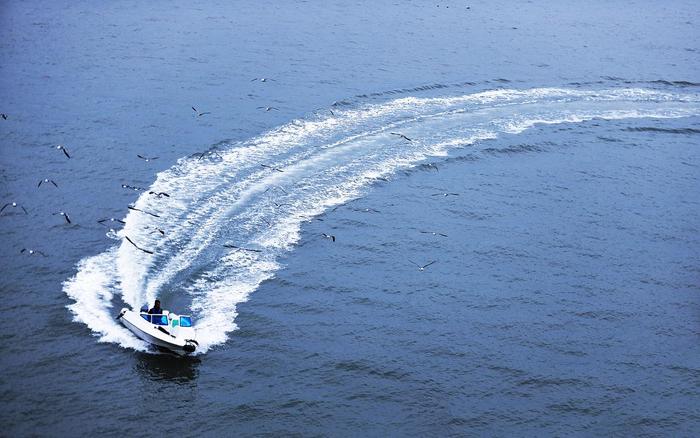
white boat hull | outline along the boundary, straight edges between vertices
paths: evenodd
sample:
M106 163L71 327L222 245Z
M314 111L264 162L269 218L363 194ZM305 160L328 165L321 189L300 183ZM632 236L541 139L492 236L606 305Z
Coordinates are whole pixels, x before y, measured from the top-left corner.
M143 318L140 313L124 308L118 317L124 326L134 333L139 338L153 345L167 349L179 355L188 355L194 353L198 345L194 335L194 330L190 328L180 327L172 327L170 325L155 325Z

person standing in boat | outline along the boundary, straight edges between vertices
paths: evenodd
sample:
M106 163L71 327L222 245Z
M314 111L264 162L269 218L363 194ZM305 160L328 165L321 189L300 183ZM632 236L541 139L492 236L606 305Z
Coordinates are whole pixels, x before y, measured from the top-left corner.
M160 300L156 299L154 303L154 307L149 310L148 313L149 314L155 314L159 315L162 314L162 310L160 306Z

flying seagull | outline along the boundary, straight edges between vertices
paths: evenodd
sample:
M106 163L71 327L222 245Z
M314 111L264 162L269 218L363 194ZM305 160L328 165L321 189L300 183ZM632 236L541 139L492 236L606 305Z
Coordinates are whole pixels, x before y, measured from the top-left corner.
M416 266L417 266L419 271L423 271L429 266L437 262L436 261L432 261L424 265L420 265L408 259L408 261Z
M279 110L279 108L270 106L259 106L261 107L257 107L257 109L263 109L267 112L271 111L272 110Z
M0 210L0 214L6 207L10 206L14 208L16 207L20 207L25 213L26 214L28 214L27 210L22 206L17 204L16 202L12 202L10 203L6 203Z
M142 210L139 209L132 206L128 206L128 209L135 211L142 212L149 215L160 218L160 216L154 213L149 212Z
M420 231L420 233L426 234L430 234L434 236L438 236L438 235L443 237L447 237L449 236L443 233L431 231Z
M285 206L291 206L291 204L287 203L281 203L273 202L274 205L278 208Z
M157 196L159 198L160 198L164 196L166 197L170 197L170 195L168 193L164 192L159 192L149 191L149 194Z
M211 114L211 112L200 112L193 106L192 105L192 109L198 117L200 117L207 114Z
M261 164L261 167L268 168L275 171L283 173L284 171L276 167L271 166L263 164Z
M164 236L165 236L165 232L162 229L155 227L155 229L148 234L154 234L152 233L157 232Z
M429 169L433 169L438 172L439 172L439 170L438 166L433 163L427 163L420 166L423 168Z
M58 187L58 186L54 180L48 179L44 179L40 180L37 186L38 187L39 187L44 183L48 184L49 183L53 184L57 189Z
M332 242L335 242L336 238L334 235L330 235L325 233L322 233L322 236L327 239L332 240Z
M47 257L47 255L41 251L30 249L24 248L19 252L21 253L25 253L25 252L29 255L34 255L36 254L44 256L42 257Z
M147 162L154 160L160 158L158 157L149 157L143 156L139 154L137 154L137 157L146 161Z
M198 161L203 159L205 156L210 155L208 156L215 155L219 158L222 159L224 158L217 152L215 151L208 151L206 152L196 153L192 155L194 156L199 155L199 157Z
M137 245L127 236L125 236L125 239L135 247L141 251L142 251L148 254L154 254L153 251L150 251L142 248Z
M53 213L52 215L58 215L63 216L67 223L70 224L72 223L68 214L62 211L58 211L60 212Z
M56 149L60 150L64 153L66 157L70 159L71 157L68 152L64 145L58 145L57 144Z
M106 223L104 222L117 222L121 224L125 224L125 221L114 218L105 218L107 219L103 219L96 221L100 224L103 225L108 226L104 224Z
M281 187L277 186L270 186L272 187L268 187L263 193L265 193L271 190L276 189L281 191L286 194L288 194L288 192Z
M236 249L239 250L251 252L255 252L259 253L263 251L262 250L256 249L252 249L248 248L240 247L230 244L224 244L223 246L226 248Z
M136 191L140 191L145 190L145 188L134 186L129 185L125 184L122 184L121 187L123 188L130 189Z
M414 141L403 134L400 133L390 132L391 135L395 135L400 137L410 142Z
M263 78L255 78L251 79L251 82L255 81L264 82L271 81L275 81L275 80L270 78L266 78L262 77Z
M457 196L460 194L458 193L436 193L431 195L432 196L441 196L445 197L450 196Z

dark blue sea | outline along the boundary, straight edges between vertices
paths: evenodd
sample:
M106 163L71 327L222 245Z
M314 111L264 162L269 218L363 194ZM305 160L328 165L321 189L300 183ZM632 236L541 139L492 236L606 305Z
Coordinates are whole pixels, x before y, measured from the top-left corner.
M293 1L30 1L0 1L0 113L0 205L1 268L0 415L3 436L652 436L691 437L700 430L700 4L693 1ZM186 358L151 349L114 319L122 308L149 305L158 297L166 309L193 316L201 348Z

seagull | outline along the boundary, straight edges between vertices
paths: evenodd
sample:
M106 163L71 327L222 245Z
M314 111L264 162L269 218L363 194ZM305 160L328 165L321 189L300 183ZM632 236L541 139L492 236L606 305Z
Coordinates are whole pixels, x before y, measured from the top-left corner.
M199 157L198 161L203 159L205 156L210 155L208 156L215 155L221 159L223 159L223 158L218 152L214 151L208 151L206 152L196 153L192 155L199 155Z
M271 166L263 164L261 164L261 167L272 169L272 170L283 173L284 171L276 167Z
M271 190L276 189L281 190L283 193L288 194L288 192L281 187L277 186L270 186L272 187L268 187L263 193L265 193Z
M431 168L438 172L439 172L439 170L438 166L432 163L425 163L427 164L422 164L421 167L429 169L431 169Z
M449 236L443 233L431 231L420 231L420 233L427 234L431 234L435 236L439 236L438 235L443 237L447 237Z
M149 215L160 218L160 216L156 214L142 210L139 209L132 206L128 206L128 209L135 211L142 212Z
M192 105L192 109L198 117L208 114L211 114L211 112L200 112L193 106Z
M67 213L63 212L64 211L60 211L52 214L54 215L58 215L63 216L67 223L70 224L72 223Z
M140 191L145 190L145 188L133 186L125 184L122 184L121 187L123 188L130 189L136 191Z
M329 109L330 114L333 116L335 116L334 112L333 111Z
M162 235L165 236L165 232L162 229L155 227L155 229L148 234L153 234L154 232L158 232Z
M287 203L281 203L273 202L274 205L279 208L285 206L291 206L291 204Z
M125 221L114 218L107 218L99 220L96 222L100 224L106 226L105 223L106 222L117 222L121 224L125 224Z
M160 198L164 196L166 197L170 197L170 195L168 193L164 192L159 192L149 191L149 194L157 196L159 198Z
M38 187L39 187L44 183L49 183L53 184L57 189L58 187L58 186L54 180L48 179L43 179L41 180L40 180L37 186Z
M150 251L142 248L137 245L127 236L125 236L125 239L135 247L140 250L148 254L154 254L153 251Z
M61 145L57 145L56 148L56 149L60 150L64 153L66 157L70 159L71 158L65 146Z
M4 113L1 113L0 116L3 118L1 119L7 120L8 116Z
M336 239L337 238L333 235L331 235L324 233L322 233L322 235L324 238L332 240L334 243Z
M432 261L422 266L408 259L408 261L416 266L417 266L419 271L423 271L429 266L437 262L436 260L434 261Z
M26 213L24 214L28 214L27 210L22 206L17 204L16 202L12 202L10 203L6 203L0 210L0 214L6 207L10 206L14 208L15 207L19 207Z
M137 157L146 161L147 162L154 160L160 158L158 157L149 157L143 156L139 154L137 154Z
M279 110L279 108L268 106L259 106L261 107L257 107L257 109L263 109L267 112L271 111L272 110Z
M262 250L256 249L252 249L248 248L240 247L230 244L224 244L223 246L226 248L236 249L239 250L251 252L255 252L259 253L263 251Z
M441 196L445 197L450 196L457 196L460 194L456 193L436 193L431 195L432 196Z
M275 80L270 78L266 78L262 77L264 78L255 78L251 79L251 82L255 81L264 82L271 81L275 81Z
M410 142L414 141L403 134L400 133L390 132L391 135L395 135L400 137Z
M33 255L38 254L44 256L42 257L47 257L47 255L41 251L30 249L24 248L19 252L21 253L25 253L25 252L29 255Z

